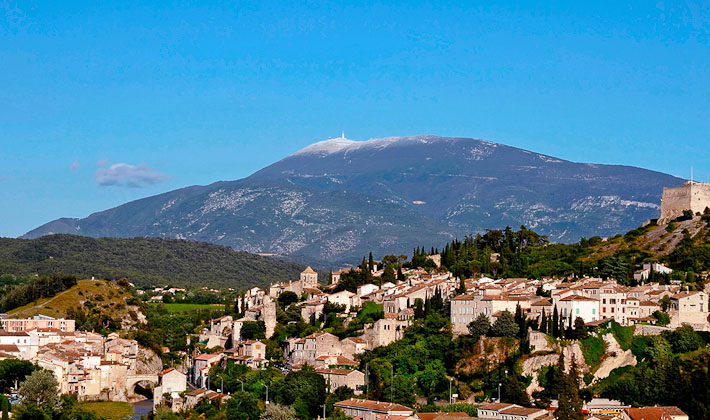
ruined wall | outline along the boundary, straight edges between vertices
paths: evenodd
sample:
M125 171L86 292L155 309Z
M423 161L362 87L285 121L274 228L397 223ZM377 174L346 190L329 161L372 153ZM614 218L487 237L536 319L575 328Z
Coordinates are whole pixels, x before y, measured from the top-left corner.
M661 213L659 222L665 223L682 215L684 210L691 210L695 213L702 213L706 207L710 207L710 184L688 181L682 187L664 188L661 203Z

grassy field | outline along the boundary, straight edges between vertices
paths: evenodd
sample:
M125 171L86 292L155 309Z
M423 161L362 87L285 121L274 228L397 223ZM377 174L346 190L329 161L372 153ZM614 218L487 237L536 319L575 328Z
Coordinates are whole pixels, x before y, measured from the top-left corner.
M197 309L209 309L213 310L223 308L225 305L215 304L203 304L181 303L169 303L165 304L157 303L150 303L149 306L156 307L163 304L168 312L186 312Z
M125 306L124 299L130 297L130 294L121 290L116 284L100 280L79 280L76 286L62 292L51 298L41 299L21 307L11 310L8 314L20 318L25 318L40 314L55 317L66 317L67 309L81 307L86 300L99 299L96 303L101 306L108 306L113 307L112 310L116 311L115 307ZM118 309L117 312L125 312L125 310Z
M125 402L85 402L79 404L80 407L86 410L94 412L97 415L107 420L118 420L124 418L130 417L134 415L133 407L129 404Z

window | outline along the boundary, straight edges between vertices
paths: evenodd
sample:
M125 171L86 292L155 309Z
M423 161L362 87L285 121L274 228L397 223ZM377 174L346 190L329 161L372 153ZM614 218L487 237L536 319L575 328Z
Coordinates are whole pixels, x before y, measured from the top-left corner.
M595 315L596 314L596 310L594 307L592 310L592 315Z
M576 310L576 314L579 315L580 314L580 310L578 307Z

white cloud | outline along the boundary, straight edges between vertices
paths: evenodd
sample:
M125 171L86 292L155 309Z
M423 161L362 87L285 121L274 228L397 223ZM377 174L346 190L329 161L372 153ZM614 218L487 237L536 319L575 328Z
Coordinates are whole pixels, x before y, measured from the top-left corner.
M104 166L110 163L110 161L108 158L98 160L95 164L97 165L95 166Z
M80 166L79 160L75 160L69 167L70 171L74 172L78 170L79 170Z
M101 186L143 187L157 184L170 179L170 176L157 172L143 163L136 165L132 165L124 163L117 163L106 167L97 169L94 175L96 182Z

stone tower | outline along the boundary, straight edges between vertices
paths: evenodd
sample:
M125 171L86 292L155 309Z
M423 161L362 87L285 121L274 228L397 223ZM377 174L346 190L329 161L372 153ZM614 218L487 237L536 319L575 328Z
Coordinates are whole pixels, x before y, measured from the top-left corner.
M300 274L300 280L302 284L303 288L317 288L318 284L318 277L317 272L309 266Z
M661 203L661 215L658 223L666 223L682 215L684 210L691 210L694 214L699 213L703 213L706 208L710 207L710 183L688 181L680 187L664 188Z

